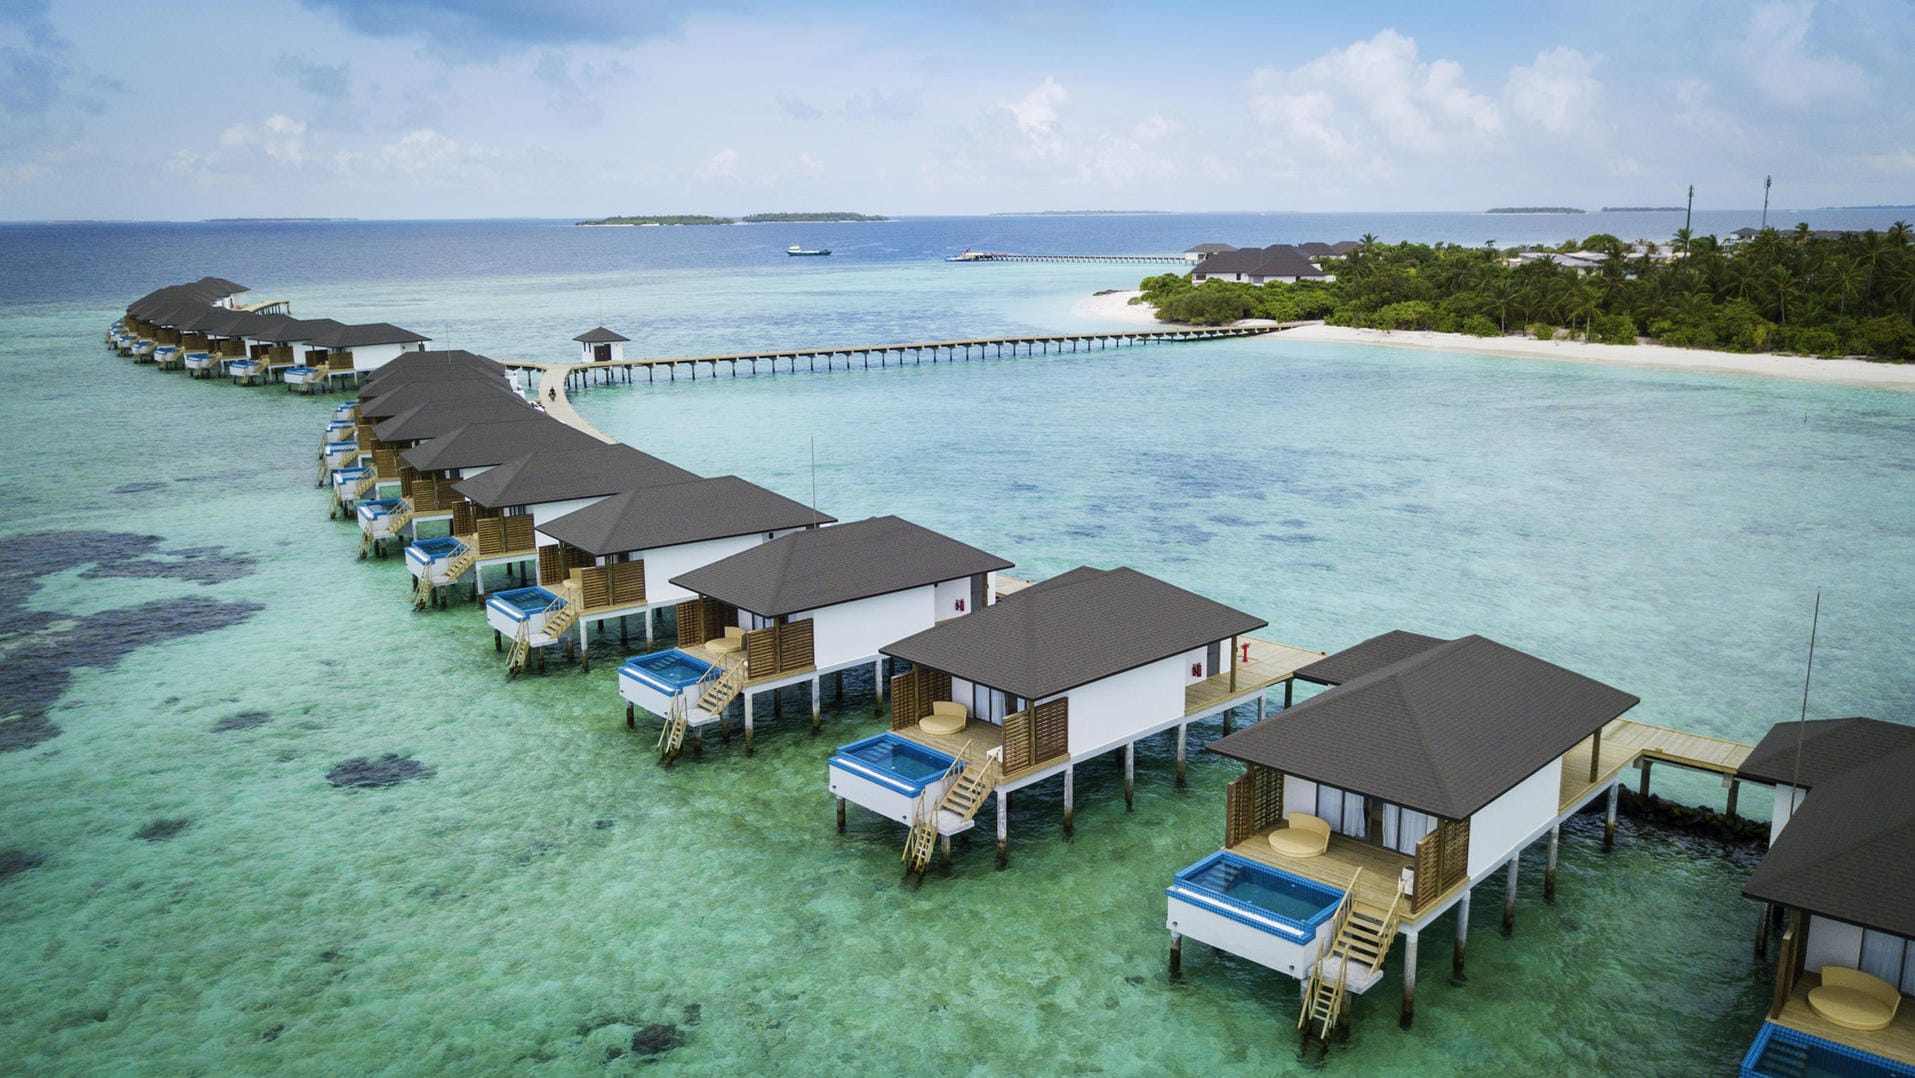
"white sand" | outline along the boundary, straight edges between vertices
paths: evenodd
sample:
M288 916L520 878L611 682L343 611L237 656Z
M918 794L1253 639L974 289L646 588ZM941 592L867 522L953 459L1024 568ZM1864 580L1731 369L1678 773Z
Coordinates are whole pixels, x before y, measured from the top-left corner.
M1766 354L1743 354L1642 344L1632 346L1596 344L1564 340L1545 342L1526 337L1481 338L1460 334L1419 331L1385 331L1311 324L1284 331L1283 339L1373 345L1571 362L1600 363L1658 369L1775 377L1890 389L1915 390L1915 365ZM1149 306L1127 304L1139 292L1127 291L1082 299L1071 308L1073 316L1133 324L1162 326Z

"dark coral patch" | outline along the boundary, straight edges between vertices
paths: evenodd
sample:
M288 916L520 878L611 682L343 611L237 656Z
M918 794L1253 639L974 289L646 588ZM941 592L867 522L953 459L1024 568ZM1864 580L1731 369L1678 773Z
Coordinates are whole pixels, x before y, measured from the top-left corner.
M363 757L350 759L335 766L326 776L331 785L370 788L388 787L408 780L430 777L433 773L431 768L412 758L389 753L375 759Z
M61 729L47 718L43 710L36 710L20 717L0 721L0 752L18 751L33 747L60 735Z
M263 711L247 711L222 719L211 728L212 733L221 733L254 728L267 723L271 718L270 713Z
M191 821L187 819L158 819L148 824L135 834L135 838L151 842L161 842L175 837L191 825Z
M16 849L0 851L0 882L13 876L40 866L45 860L45 855Z

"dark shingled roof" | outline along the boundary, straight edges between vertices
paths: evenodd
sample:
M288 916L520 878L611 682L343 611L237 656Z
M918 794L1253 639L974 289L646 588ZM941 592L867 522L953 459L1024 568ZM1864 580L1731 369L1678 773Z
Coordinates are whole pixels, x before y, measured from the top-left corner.
M428 342L430 338L388 323L352 324L336 324L332 327L315 335L311 340L314 345L328 349L346 349L384 344L404 344Z
M497 396L512 400L524 400L502 380L486 379L455 379L442 381L424 381L405 383L370 398L361 395L359 411L361 418L377 420L398 415L422 403L443 401L480 399Z
M604 327L600 326L572 338L574 341L584 343L603 343L626 342L630 339Z
M251 291L248 287L229 280L213 276L207 276L194 283L195 286L215 293L215 298L222 298Z
M331 319L298 319L287 316L264 316L248 334L248 339L262 342L278 344L310 341L317 335L340 324Z
M1839 724L1867 723L1877 728L1865 734L1858 725L1831 741L1827 734L1803 745L1803 771L1815 770L1821 779L1798 807L1744 887L1744 896L1797 908L1904 937L1915 937L1915 781L1915 728L1861 719L1836 720L1826 729L1833 734ZM1843 762L1854 759L1861 738L1871 738L1878 746L1897 739L1899 747L1878 751L1866 762L1837 771ZM1788 757L1793 758L1792 723L1773 728L1763 745L1780 738L1789 742Z
M1028 699L1040 699L1267 625L1265 621L1127 567L1108 570L1083 567L1022 590L980 610L893 643L881 651Z
M1319 684L1333 686L1347 682L1444 643L1442 639L1400 630L1392 630L1298 669L1294 677Z
M467 399L441 400L424 402L374 424L374 436L384 443L411 443L431 438L468 424L483 422L529 421L548 417L522 398L510 392Z
M197 326L199 331L213 337L230 338L244 338L256 327L262 316L250 312L214 307L212 316L200 320Z
M1207 242L1195 245L1186 249L1185 253L1212 254L1237 250L1233 245L1215 242Z
M537 450L556 448L581 448L604 444L594 437L556 420L547 418L544 422L500 422L468 424L401 452L401 461L423 473L498 465Z
M1738 772L1740 778L1775 785L1795 784L1810 790L1824 781L1880 758L1915 741L1915 727L1858 717L1781 723L1774 726L1745 759ZM1795 778L1798 737L1801 745L1799 778Z
M162 287L146 294L128 305L127 312L137 318L148 319L172 306L184 303L208 306L236 294L250 291L245 286L223 279L209 276L193 282Z
M886 516L794 533L673 578L672 583L766 617L775 617L1012 567L1008 561L895 516Z
M1330 244L1332 253L1338 256L1343 256L1354 250L1358 249L1361 245L1358 241L1346 240Z
M369 398L396 387L413 382L489 378L506 385L508 371L504 365L482 355L459 349L449 350L424 350L405 352L389 361L368 376L361 388L360 397Z
M1638 703L1638 697L1474 634L1430 648L1327 691L1262 722L1208 745L1212 751L1452 819L1465 819Z
M698 479L696 474L622 443L603 443L576 449L542 449L507 461L477 476L458 483L454 489L479 506L490 508L527 505L611 495L638 488Z
M1193 273L1210 277L1237 273L1253 277L1323 277L1323 273L1302 250L1291 244L1274 244L1264 248L1242 248L1213 254L1201 262Z
M539 530L549 537L598 556L655 549L708 540L834 523L835 519L734 475L633 489L544 524Z

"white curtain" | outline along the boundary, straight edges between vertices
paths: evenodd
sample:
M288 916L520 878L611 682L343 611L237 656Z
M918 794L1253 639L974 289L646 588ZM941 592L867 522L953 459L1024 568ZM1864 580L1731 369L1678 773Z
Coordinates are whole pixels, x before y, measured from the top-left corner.
M1360 839L1367 838L1367 818L1363 795L1345 791L1320 783L1317 788L1317 815L1324 820L1332 831Z
M1915 946L1906 947L1906 951L1900 984L1901 991L1906 994L1915 994Z
M1861 969L1891 984L1899 984L1904 973L1906 940L1902 937L1887 933L1864 929L1860 960Z
M1324 820L1332 832L1342 832L1342 824L1344 798L1343 791L1320 783L1317 788L1317 815Z
M1414 856L1418 842L1436 829L1437 819L1432 815L1405 808L1400 810L1401 822L1399 827L1398 842L1390 844L1389 848L1401 853Z
M1368 820L1365 808L1365 800L1362 795L1353 793L1344 793L1343 818L1344 822L1343 833L1355 838L1364 839L1368 837Z

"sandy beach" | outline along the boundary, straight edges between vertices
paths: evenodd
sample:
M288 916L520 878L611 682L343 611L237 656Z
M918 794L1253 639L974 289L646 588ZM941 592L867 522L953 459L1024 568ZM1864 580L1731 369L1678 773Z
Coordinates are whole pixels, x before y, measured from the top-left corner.
M1285 339L1349 343L1559 361L1621 365L1657 369L1776 377L1879 388L1915 391L1915 365L1782 355L1744 354L1640 344L1633 346L1596 344L1564 340L1545 342L1526 337L1481 338L1460 334L1419 331L1385 331L1314 324L1285 331ZM1082 299L1071 308L1074 316L1138 325L1160 325L1149 306L1128 304L1139 292L1130 290Z

